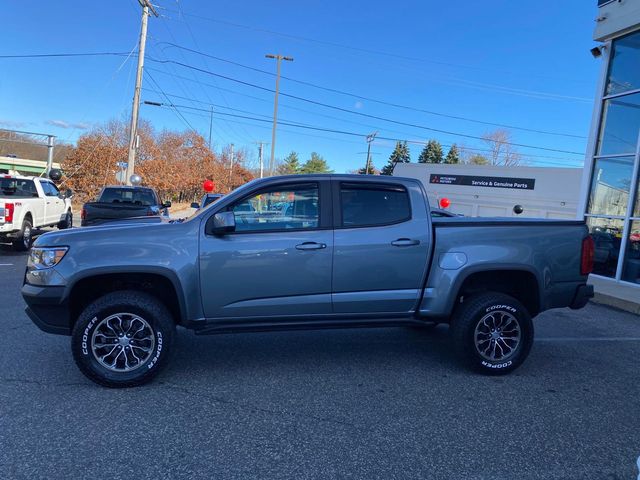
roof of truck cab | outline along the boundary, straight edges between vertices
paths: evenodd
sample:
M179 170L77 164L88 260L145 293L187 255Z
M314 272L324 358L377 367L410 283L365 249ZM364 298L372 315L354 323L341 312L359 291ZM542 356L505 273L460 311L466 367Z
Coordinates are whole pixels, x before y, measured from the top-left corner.
M254 179L249 183L262 183L274 180L297 180L312 179L316 180L321 179L332 179L360 181L387 182L402 182L406 181L414 183L420 183L420 180L412 178L395 176L379 175L347 174L327 174L318 173L314 174L297 174L274 176Z
M0 179L4 179L8 178L10 179L25 180L33 180L40 179L49 181L48 180L48 179L40 177L34 176L11 175L9 175L11 174L0 174Z

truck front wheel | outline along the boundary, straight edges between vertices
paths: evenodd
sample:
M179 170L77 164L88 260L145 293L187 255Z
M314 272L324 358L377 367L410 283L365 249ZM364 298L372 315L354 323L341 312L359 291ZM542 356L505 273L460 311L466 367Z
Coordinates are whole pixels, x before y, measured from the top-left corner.
M451 335L455 349L459 357L475 370L488 375L496 375L509 373L519 367L528 356L533 342L534 334L533 322L529 314L522 304L512 297L499 293L488 292L473 296L465 300L456 310L451 326Z
M72 350L75 362L84 375L94 382L104 386L115 388L138 386L148 382L157 375L167 363L175 330L173 318L165 306L153 296L144 292L134 291L116 291L108 294L94 301L81 313L73 329L72 338Z

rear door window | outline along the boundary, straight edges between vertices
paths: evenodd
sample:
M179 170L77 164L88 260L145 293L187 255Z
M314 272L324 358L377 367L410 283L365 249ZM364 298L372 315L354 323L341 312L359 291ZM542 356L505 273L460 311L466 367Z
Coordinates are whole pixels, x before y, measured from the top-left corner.
M33 180L18 179L12 178L0 178L0 195L5 197L24 198L30 198L38 196L35 184Z
M341 217L341 225L346 228L361 227L371 227L395 224L410 220L411 216L410 200L406 189L399 185L342 183L340 189Z

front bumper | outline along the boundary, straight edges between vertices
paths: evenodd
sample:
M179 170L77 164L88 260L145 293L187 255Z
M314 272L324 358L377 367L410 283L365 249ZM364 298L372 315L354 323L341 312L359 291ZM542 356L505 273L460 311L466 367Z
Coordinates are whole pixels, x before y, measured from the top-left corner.
M587 304L590 299L594 297L594 285L589 285L584 284L577 287L572 303L570 305L570 309L578 309L582 308Z
M47 333L63 335L71 335L71 322L69 308L67 303L64 299L64 293L65 287L59 286L37 286L28 284L24 284L21 292L24 299L27 304L26 312L29 317L38 328Z

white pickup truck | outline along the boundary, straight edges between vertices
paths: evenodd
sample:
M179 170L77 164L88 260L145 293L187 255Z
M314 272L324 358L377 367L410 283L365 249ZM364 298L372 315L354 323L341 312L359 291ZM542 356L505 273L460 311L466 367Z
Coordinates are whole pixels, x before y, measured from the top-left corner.
M63 229L72 227L73 217L70 198L72 194L69 189L63 195L50 179L38 177L28 177L13 175L0 175L0 242L11 242L16 250L29 250L32 241L33 229L52 226Z

